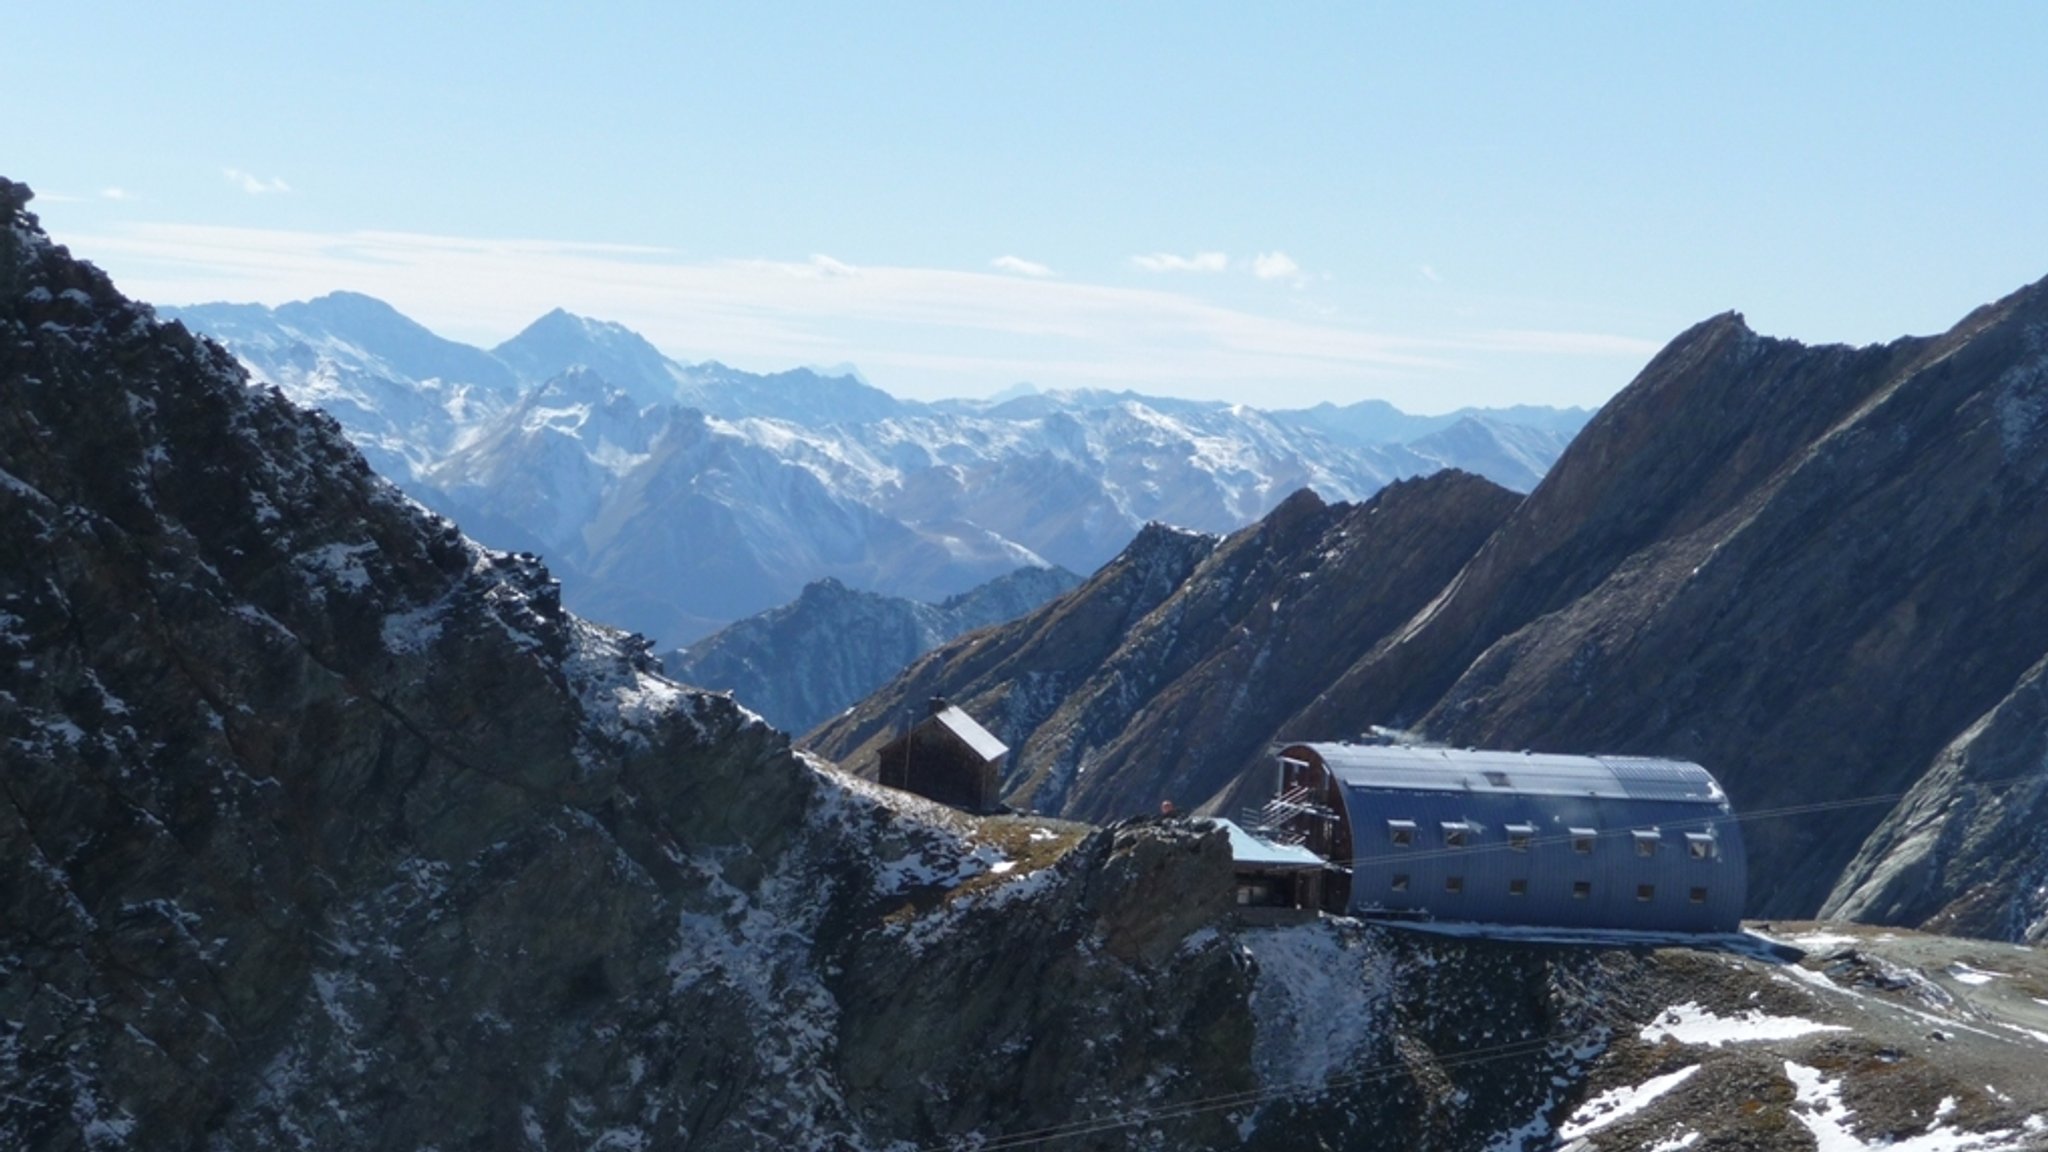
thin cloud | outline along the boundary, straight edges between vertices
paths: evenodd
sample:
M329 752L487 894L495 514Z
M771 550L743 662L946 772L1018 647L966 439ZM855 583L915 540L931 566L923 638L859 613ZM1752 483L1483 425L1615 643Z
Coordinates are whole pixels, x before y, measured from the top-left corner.
M100 198L111 201L132 201L138 198L133 194L119 186L110 186L101 190Z
M1276 251L1269 253L1261 253L1253 258L1253 273L1258 278L1264 280L1299 278L1301 273L1299 264L1282 251Z
M1046 265L1012 255L1005 255L993 259L989 264L995 269L1023 276L1035 278L1046 278L1054 276L1053 270Z
M1418 265L1418 271L1421 276L1434 283L1441 283L1443 278L1433 266L1428 264Z
M819 276L833 278L857 277L860 271L857 267L823 254L814 254L807 267L809 271Z
M1502 331L1475 336L1392 335L1312 316L1284 318L1225 307L1184 293L983 271L850 264L824 255L794 260L692 260L659 248L370 232L333 233L136 223L72 238L72 248L110 270L128 292L164 304L233 300L277 304L346 288L382 298L439 333L493 345L554 307L624 323L680 359L710 358L767 371L795 364L855 362L891 391L924 396L977 394L1026 378L1046 387L1109 386L1238 400L1250 380L1278 395L1373 385L1386 399L1425 407L1477 357L1514 349L1600 358L1653 349L1641 342L1589 334Z
M222 170L225 178L249 195L262 195L291 192L291 188L283 179L274 177L265 179L236 168L227 168Z
M1153 272L1215 273L1226 270L1230 263L1226 254L1218 252L1201 252L1189 257L1166 253L1156 253L1133 256L1132 261L1140 268Z
M1468 347L1499 352L1551 354L1596 357L1644 358L1658 352L1663 345L1653 341L1611 334L1561 331L1521 330L1497 330L1468 337L1463 341Z

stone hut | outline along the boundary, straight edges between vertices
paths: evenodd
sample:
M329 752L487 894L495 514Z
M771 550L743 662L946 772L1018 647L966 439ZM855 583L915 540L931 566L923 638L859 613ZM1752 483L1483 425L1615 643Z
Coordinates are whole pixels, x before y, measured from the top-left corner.
M1001 769L1008 748L963 710L938 696L931 701L930 713L879 751L876 778L881 784L905 790L966 811L985 813L999 809Z

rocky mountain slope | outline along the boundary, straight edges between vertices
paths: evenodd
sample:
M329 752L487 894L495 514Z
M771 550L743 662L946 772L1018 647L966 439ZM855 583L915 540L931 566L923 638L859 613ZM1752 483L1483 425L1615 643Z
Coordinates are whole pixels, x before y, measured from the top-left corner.
M1768 916L1831 910L2038 940L2048 928L2038 889L2048 864L2040 838L2038 667L2048 647L2048 287L2037 285L1975 312L1948 334L1858 349L1761 338L1731 313L1683 333L1586 427L1535 491L1492 524L1433 587L1395 601L1403 619L1342 640L1349 654L1285 716L1266 716L1229 773L1189 755L1174 734L1276 674L1255 662L1217 663L1176 723L1117 734L1141 709L1132 701L1099 726L1015 726L999 702L1032 683L1025 663L992 674L927 662L854 716L880 717L907 694L986 700L999 734L1024 747L1016 795L1073 812L1074 797L1116 796L1120 811L1165 793L1231 811L1265 792L1261 751L1269 739L1335 739L1381 724L1457 745L1671 755L1708 764L1751 818L1752 909ZM1102 701L1145 699L1158 682L1246 644L1234 631L1193 659L1153 648L1140 660L1091 668ZM813 738L818 749L856 761L875 731L840 721ZM1241 587L1222 573L1212 589L1193 579L1176 597L1226 600ZM1083 778L1106 767L1102 782L1045 790L1039 779ZM1339 585L1369 604L1386 595L1353 579ZM1309 594L1325 576L1310 574L1293 593ZM1910 788L1915 792L1887 822L1887 807ZM1102 751L1121 739L1122 760Z
M2048 380L2048 289L2039 284L1977 311L1945 335L1859 349L1807 346L1757 336L1735 315L1715 318L1682 335L1597 417L1440 600L1341 679L1287 730L1346 731L1371 721L1415 726L1451 743L1514 747L1638 750L1695 759L1712 767L1742 810L1765 811L1904 792L1924 776L1943 749L2009 696L2048 650L2048 446L2039 394ZM1752 907L1762 914L1813 913L1885 812L1869 804L1760 822L1750 834Z
M806 746L862 771L907 711L929 696L943 695L971 711L1012 747L1004 788L1012 803L1074 818L1107 819L1153 811L1164 798L1191 805L1227 787L1264 749L1272 733L1386 634L1431 600L1520 500L1516 495L1476 476L1445 472L1392 485L1361 505L1326 504L1310 491L1298 492L1258 523L1222 540L1151 527L1092 581L1027 618L944 645L869 699L808 735Z
M924 653L961 634L1018 618L1079 584L1080 578L1062 569L1028 567L936 604L853 590L831 578L808 585L795 602L736 623L707 638L663 656L664 670L678 682L729 693L781 730L799 733L862 700Z
M929 404L901 401L853 377L802 370L759 376L712 362L683 366L625 327L554 311L490 352L440 341L379 302L341 293L276 309L212 304L167 312L226 341L256 376L304 403L327 405L382 469L418 498L502 547L541 551L561 574L572 607L673 643L690 641L734 620L786 603L817 578L925 601L953 595L1026 563L1093 571L1152 519L1217 533L1238 529L1305 484L1334 499L1362 498L1394 478L1461 465L1523 490L1534 483L1586 416L1581 410L1521 409L1412 418L1376 404L1269 413L1239 406L1087 391Z
M2031 950L1967 955L1937 941L1911 958L1931 979L1860 945L1794 966L1766 956L1430 938L1343 922L1254 929L1230 918L1226 837L1196 821L1102 829L1024 818L970 819L870 787L804 757L721 697L688 691L654 673L643 644L565 613L548 573L530 558L484 550L374 476L331 421L247 384L229 356L133 304L40 233L21 186L0 180L0 860L0 1144L24 1149L430 1147L709 1149L969 1147L1538 1148L1581 1136L1602 1147L1649 1138L1791 1148L1825 1130L1843 1148L1903 1136L1978 1149L2024 1147L2040 1131L2039 1034L2019 1014L2045 991Z

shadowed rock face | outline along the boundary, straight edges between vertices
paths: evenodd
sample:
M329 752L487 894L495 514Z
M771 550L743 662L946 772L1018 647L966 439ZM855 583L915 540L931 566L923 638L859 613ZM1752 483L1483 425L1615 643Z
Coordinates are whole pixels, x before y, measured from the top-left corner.
M2048 661L2031 668L2014 691L1943 750L1930 769L1862 845L1823 906L1823 915L1889 925L1914 925L1942 933L2040 943L2048 936L2048 786Z
M848 714L812 733L809 745L853 768L866 765L906 708L934 694L959 702L1013 748L1005 789L1014 804L1083 819L1104 819L1154 810L1163 798L1191 807L1217 793L1258 761L1277 726L1437 593L1521 498L1476 476L1446 472L1393 485L1365 503L1327 505L1306 489L1287 499L1261 522L1221 541L1152 528L1094 580L1029 617L941 648Z

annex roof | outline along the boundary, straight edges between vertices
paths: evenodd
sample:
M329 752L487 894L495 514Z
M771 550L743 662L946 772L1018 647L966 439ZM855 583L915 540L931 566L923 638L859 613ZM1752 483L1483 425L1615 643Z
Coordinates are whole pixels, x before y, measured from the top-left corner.
M945 727L964 743L985 762L992 762L1007 754L1008 747L984 728L967 713L957 706L948 705L933 714L932 718Z
M1222 818L1213 818L1213 822L1228 832L1234 862L1263 867L1321 869L1327 861L1303 846L1275 844L1259 837L1230 820Z
M1469 750L1403 745L1327 744L1306 744L1346 787L1425 792L1567 796L1725 805L1728 798L1705 768L1691 762L1637 757L1568 755Z

